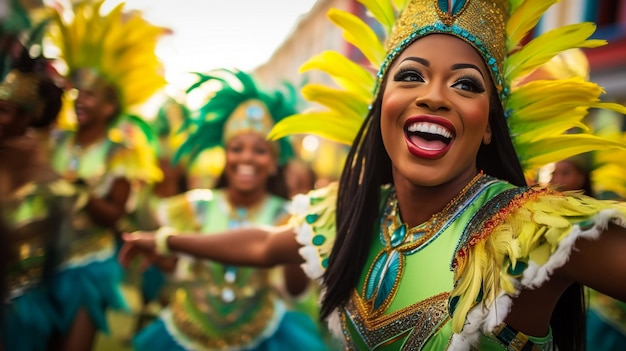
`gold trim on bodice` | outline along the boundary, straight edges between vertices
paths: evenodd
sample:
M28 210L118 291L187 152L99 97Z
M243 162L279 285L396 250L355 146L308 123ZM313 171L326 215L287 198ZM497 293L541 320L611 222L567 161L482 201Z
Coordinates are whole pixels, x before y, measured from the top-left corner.
M346 314L370 350L375 350L380 347L388 345L406 337L402 350L420 350L426 342L449 318L447 306L449 293L442 293L412 305L390 314L376 317L369 315L368 306L355 291L341 315L344 334L348 339L350 335L347 324Z
M171 308L172 312L172 320L177 329L190 339L208 349L221 349L228 346L241 345L245 345L261 335L264 330L268 327L268 321L274 317L275 311L274 297L268 293L258 297L260 301L255 301L251 305L256 306L260 306L258 311L253 314L253 319L245 322L241 321L237 323L235 316L227 315L220 321L214 319L215 325L213 327L220 325L229 325L231 328L219 330L217 335L211 333L205 325L206 321L202 321L209 316L219 319L219 314L215 311L203 311L202 315L195 319L192 307L188 304L194 303L187 297L188 292L184 290L180 290L176 292Z

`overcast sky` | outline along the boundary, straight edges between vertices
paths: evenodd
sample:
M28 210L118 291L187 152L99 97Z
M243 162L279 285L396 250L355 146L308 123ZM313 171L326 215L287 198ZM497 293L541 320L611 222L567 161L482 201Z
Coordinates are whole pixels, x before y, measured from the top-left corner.
M204 71L215 68L238 68L244 70L251 70L267 61L273 52L291 32L301 16L312 8L316 0L130 0L126 0L125 9L141 9L148 20L157 25L168 27L174 31L172 35L161 40L157 53L166 65L168 79L174 86L186 86L189 77L186 73L192 71ZM115 5L122 0L110 0L107 5Z

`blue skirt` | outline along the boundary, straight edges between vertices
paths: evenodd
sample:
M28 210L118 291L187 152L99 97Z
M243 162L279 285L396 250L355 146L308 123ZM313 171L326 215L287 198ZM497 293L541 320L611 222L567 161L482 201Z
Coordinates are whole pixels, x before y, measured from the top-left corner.
M123 269L114 256L101 261L94 261L82 266L70 267L59 272L52 291L55 301L62 307L61 320L61 333L67 332L71 326L79 309L85 308L98 330L105 333L109 332L106 316L106 312L109 308L130 311L121 291L121 284L123 277Z
M253 348L244 350L259 351L283 351L287 350L310 351L326 351L331 350L325 343L322 335L310 317L300 312L287 311L284 315L275 333ZM163 321L160 318L138 333L133 340L134 351L197 351L184 349L169 333ZM235 350L233 349L225 348L224 350Z
M597 313L590 308L587 312L587 349L595 351L609 351L622 350L626 349L626 335L625 335L605 320Z
M2 314L2 344L7 351L46 351L48 348L48 343L53 333L57 331L60 325L60 320L57 307L52 300L45 286L39 286L28 290L23 294L12 299L3 305Z

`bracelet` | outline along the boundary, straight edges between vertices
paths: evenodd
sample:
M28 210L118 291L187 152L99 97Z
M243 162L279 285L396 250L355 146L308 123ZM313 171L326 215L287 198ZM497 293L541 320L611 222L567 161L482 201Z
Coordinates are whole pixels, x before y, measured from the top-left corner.
M157 254L162 255L168 255L172 254L169 248L167 243L167 239L171 236L176 234L176 229L169 227L160 227L155 233L155 250Z

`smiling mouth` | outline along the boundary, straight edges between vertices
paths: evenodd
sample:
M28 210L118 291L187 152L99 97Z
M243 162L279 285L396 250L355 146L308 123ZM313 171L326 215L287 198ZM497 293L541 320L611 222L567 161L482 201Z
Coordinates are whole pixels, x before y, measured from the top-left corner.
M451 142L454 134L448 129L439 124L428 122L417 122L408 125L405 132L408 139L415 147L425 151L443 151Z
M238 165L237 170L237 174L244 176L252 176L256 174L255 169L253 166L247 165Z

